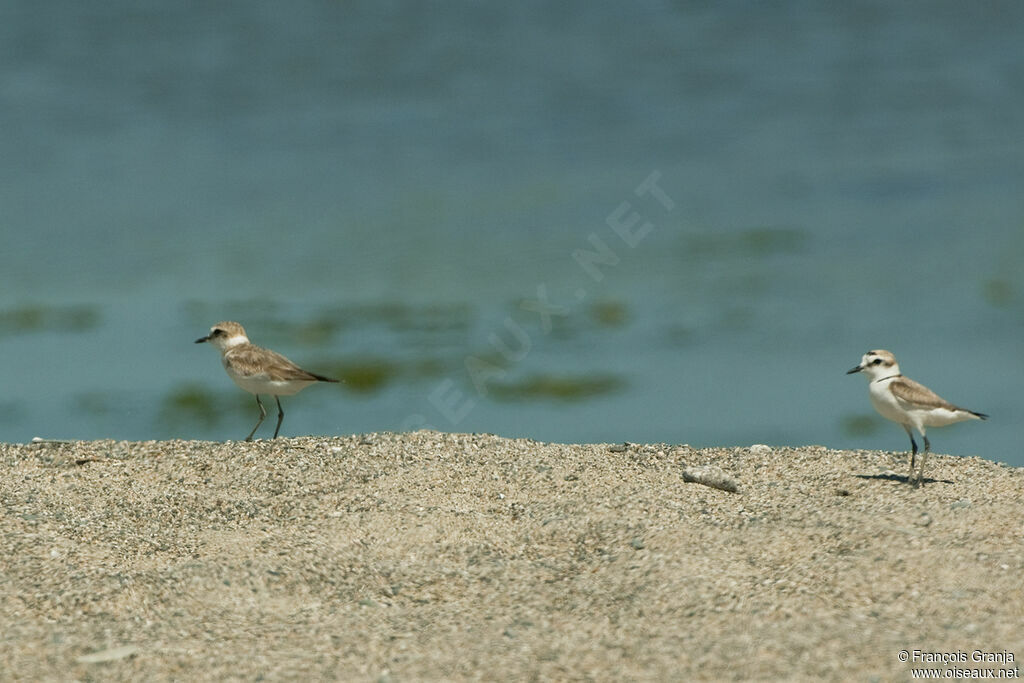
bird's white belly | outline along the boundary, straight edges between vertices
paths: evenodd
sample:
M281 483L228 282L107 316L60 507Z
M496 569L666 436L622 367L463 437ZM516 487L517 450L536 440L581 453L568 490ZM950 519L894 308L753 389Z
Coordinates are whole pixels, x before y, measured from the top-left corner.
M229 367L225 369L236 384L245 391L255 394L265 394L279 396L286 396L293 395L315 382L294 380L282 381L275 381L264 375L256 375L244 376L235 372Z
M971 415L965 411L953 411L943 408L937 408L926 411L922 411L921 420L924 426L939 427L954 423L971 419Z
M876 383L870 384L869 393L870 399L877 412L888 419L901 424L914 425L919 424L915 416L902 408L897 402L887 385Z

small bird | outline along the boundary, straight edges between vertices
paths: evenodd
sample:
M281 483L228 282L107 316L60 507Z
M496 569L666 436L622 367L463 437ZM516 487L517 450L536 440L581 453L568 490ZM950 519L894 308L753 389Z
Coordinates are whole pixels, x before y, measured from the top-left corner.
M859 365L849 370L846 374L863 372L869 377L869 396L874 407L882 416L902 425L910 438L912 447L908 480L916 487L922 483L925 462L930 446L925 427L938 427L962 421L974 419L986 420L988 415L958 407L943 399L926 387L902 375L894 355L887 350L873 350L864 354ZM917 429L924 441L924 450L916 480L914 476L914 468L918 447L913 436L912 428Z
M256 431L266 416L266 411L260 399L260 394L274 395L279 411L274 437L277 438L284 414L278 397L292 395L317 382L335 382L339 381L306 371L276 352L254 345L250 342L242 325L236 322L225 321L214 324L209 335L196 340L195 343L211 342L220 352L226 372L239 387L255 395L261 414L259 420L245 440L251 441Z

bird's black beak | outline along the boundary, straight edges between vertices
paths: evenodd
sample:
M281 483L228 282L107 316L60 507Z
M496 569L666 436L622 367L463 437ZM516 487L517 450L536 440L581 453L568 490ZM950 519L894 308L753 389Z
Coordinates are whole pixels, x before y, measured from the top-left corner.
M197 339L194 343L198 344L199 343L203 343L209 341L212 335L208 335L208 336Z
M863 365L859 365L847 371L846 374L853 374L859 372L863 369ZM204 340L199 340L202 341Z

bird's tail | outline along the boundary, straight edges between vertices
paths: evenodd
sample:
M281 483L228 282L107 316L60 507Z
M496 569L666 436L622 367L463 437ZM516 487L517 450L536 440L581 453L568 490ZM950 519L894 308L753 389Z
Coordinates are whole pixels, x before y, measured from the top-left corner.
M968 410L967 412L969 413L976 418L983 420L987 420L989 417L989 415L973 411Z

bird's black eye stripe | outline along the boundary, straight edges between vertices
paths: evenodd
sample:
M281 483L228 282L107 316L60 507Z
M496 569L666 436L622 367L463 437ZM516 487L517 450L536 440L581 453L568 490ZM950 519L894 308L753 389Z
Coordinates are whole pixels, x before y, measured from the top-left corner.
M883 361L879 358L875 358L872 362L873 365L877 365L881 363Z
M224 334L224 330L223 330L219 328L213 330L212 335L215 336L223 335Z

